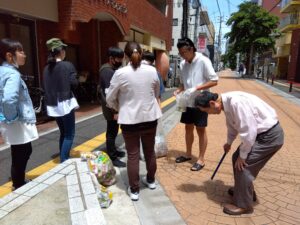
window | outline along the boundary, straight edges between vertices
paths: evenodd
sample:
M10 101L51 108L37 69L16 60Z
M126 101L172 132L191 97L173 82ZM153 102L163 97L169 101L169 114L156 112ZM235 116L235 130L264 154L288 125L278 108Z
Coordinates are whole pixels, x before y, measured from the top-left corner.
M20 67L20 71L24 78L28 86L38 86L39 82L39 77L37 73L37 61L35 35L34 21L8 15L0 14L0 38L9 38L17 40L22 44L26 55L26 62L24 66Z
M173 47L174 45L174 38L172 38L171 43Z
M178 18L174 18L173 21L173 26L178 26Z

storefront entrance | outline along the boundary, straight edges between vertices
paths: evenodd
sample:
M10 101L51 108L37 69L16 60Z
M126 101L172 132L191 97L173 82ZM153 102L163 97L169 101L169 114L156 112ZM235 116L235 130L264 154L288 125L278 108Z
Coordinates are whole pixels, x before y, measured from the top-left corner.
M24 66L20 67L20 71L23 76L23 78L29 87L35 86L39 86L40 83L38 74L36 48L36 38L35 25L35 21L12 16L10 15L0 14L0 38L9 38L20 41L23 46L26 56L26 62Z

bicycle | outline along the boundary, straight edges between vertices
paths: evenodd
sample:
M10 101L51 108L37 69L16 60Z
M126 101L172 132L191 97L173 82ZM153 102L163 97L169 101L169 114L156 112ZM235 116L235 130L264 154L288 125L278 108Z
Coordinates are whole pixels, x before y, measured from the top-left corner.
M47 122L52 119L49 116L48 118L47 111L45 101L45 94L44 90L40 87L36 87L32 86L32 83L34 79L34 76L26 75L21 75L22 78L26 84L28 89L29 94L31 98L33 106L37 119L37 124Z

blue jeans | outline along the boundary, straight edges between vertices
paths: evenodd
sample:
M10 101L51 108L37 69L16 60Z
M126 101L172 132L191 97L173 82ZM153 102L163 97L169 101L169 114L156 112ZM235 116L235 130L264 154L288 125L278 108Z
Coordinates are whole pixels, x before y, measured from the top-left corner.
M58 126L60 131L59 147L60 151L60 161L61 163L68 159L73 142L73 141L75 134L75 113L73 109L70 113L65 115L61 117L57 117L56 120Z

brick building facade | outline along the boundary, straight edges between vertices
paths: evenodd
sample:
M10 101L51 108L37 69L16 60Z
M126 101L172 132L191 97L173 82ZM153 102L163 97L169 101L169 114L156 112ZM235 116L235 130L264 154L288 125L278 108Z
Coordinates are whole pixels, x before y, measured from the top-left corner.
M107 61L106 53L109 46L117 46L124 47L126 41L136 41L140 43L144 49L154 51L158 53L163 52L168 52L171 47L172 23L172 0L159 1L153 0L45 0L41 1L37 0L26 0L26 4L20 4L20 1L14 0L1 0L0 5L0 38L7 37L13 38L21 41L28 56L26 65L21 69L23 73L31 79L30 85L37 86L41 86L42 80L42 72L45 65L48 53L45 44L46 40L53 37L61 38L64 42L68 44L67 53L67 60L71 61L75 66L79 73L84 72L89 75L88 79L90 82L97 83L98 71L100 66Z

